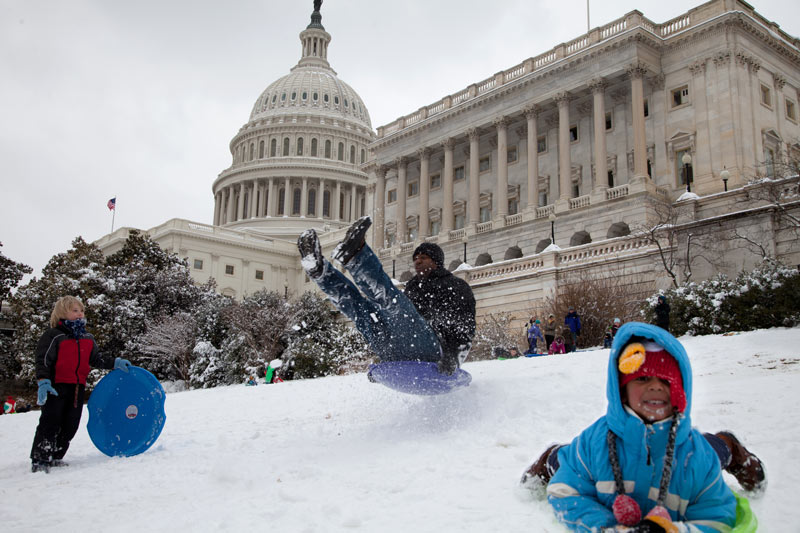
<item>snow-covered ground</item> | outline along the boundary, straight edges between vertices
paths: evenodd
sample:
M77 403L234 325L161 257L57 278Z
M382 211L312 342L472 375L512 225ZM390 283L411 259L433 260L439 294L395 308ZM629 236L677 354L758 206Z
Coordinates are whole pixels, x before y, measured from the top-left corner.
M442 397L410 397L368 382L363 374L252 387L238 386L168 394L166 402L167 422L159 439L149 451L131 458L107 458L92 445L85 428L87 413L66 457L71 466L32 475L28 455L39 412L0 416L0 514L3 531L233 531L326 532L330 531L421 532L563 531L546 502L534 501L517 483L522 472L550 442L566 442L605 411L605 381L608 349L558 356L466 363L474 379L470 387ZM731 336L682 337L692 360L695 375L693 422L703 430L732 429L766 464L769 482L765 496L750 501L760 523L759 532L794 532L800 529L800 508L796 497L800 476L800 328L758 331ZM735 479L725 474L730 484L738 490Z

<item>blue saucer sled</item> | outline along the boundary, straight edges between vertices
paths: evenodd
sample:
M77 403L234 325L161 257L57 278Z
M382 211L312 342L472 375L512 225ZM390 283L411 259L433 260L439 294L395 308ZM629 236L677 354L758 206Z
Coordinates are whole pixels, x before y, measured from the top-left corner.
M149 449L159 436L164 426L166 418L164 410L165 391L155 376L143 368L132 366L128 372L121 370L113 370L98 382L91 394L88 404L89 417L87 427L91 440L100 451L109 456L131 456L139 454Z
M451 375L441 374L438 370L436 363L413 361L388 361L375 364L370 366L368 373L369 380L383 385L399 392L416 395L436 395L448 393L455 389L468 386L473 377L463 369L458 369Z

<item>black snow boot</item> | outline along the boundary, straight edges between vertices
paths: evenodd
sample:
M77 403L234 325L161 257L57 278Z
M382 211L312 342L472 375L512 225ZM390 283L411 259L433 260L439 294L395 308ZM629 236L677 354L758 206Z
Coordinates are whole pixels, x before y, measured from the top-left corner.
M301 257L301 263L310 278L318 278L323 272L324 266L320 243L317 235L314 229L307 229L298 238L297 244Z
M43 461L37 461L32 461L31 471L32 473L41 472L49 473L50 469L50 463Z
M333 252L333 257L344 266L361 250L365 243L365 235L372 222L370 216L364 216L357 220L347 231L345 237L336 247Z

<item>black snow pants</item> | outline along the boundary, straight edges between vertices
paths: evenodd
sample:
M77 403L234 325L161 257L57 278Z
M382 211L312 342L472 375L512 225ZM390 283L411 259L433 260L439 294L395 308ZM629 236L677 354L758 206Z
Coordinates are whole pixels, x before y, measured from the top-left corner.
M42 408L38 426L35 433L30 457L34 461L49 463L55 460L63 459L68 449L71 440L78 430L82 413L85 389L85 385L77 385L60 383L54 386L59 396L48 394L46 402Z

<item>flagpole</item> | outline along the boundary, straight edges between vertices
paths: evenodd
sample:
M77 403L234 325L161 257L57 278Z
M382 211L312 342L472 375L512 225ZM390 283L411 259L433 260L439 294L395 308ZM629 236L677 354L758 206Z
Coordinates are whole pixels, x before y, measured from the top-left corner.
M591 31L590 18L589 0L587 0L586 4L587 6L587 33Z
M114 224L116 209L116 202L114 203L114 207L112 210L112 218L111 233L113 233L114 229ZM116 199L116 195L115 194L114 199Z

